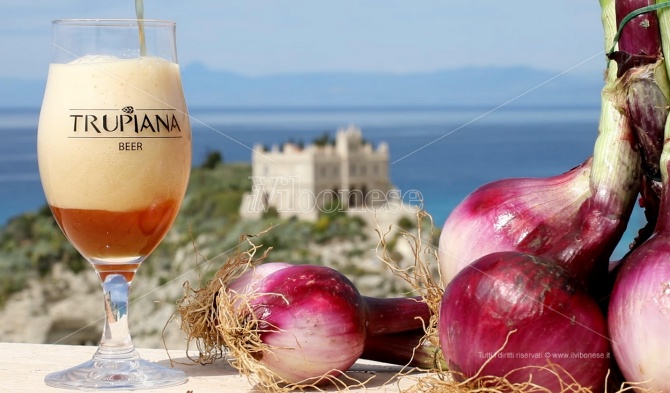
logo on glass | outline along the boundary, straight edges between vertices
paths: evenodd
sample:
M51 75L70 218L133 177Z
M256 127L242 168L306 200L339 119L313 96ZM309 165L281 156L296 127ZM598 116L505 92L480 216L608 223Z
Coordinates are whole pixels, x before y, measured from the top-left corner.
M98 135L116 135L121 138L128 133L150 137L162 136L168 137L175 132L181 133L177 110L172 108L164 109L151 108L147 109L140 109L129 105L119 109L70 109L70 116L72 127L72 132L78 135L73 138L82 137L94 137Z

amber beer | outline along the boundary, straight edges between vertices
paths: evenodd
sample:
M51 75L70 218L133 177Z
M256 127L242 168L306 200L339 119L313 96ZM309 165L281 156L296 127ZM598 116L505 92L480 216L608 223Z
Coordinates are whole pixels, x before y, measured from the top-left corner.
M167 200L141 210L122 212L101 210L60 208L56 206L50 206L56 221L69 239L77 248L79 252L93 262L102 279L109 273L122 273L128 281L132 280L135 272L142 261L137 259L149 255L161 241L169 229L178 211L180 203L176 200Z
M146 57L123 59L90 56L65 64L54 64L50 66L38 130L38 157L41 177L48 203L59 226L78 251L93 264L104 280L105 272L123 273L130 280L142 260L155 249L172 225L184 196L190 171L191 149L191 130L182 90L178 65L160 58Z

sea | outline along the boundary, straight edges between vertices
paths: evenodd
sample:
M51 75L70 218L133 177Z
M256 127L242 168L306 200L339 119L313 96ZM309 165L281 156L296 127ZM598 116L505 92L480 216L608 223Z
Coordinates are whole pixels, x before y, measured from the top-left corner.
M340 128L355 125L361 129L364 139L376 146L383 142L388 143L390 155L389 171L392 182L403 197L412 196L414 205L418 194L424 209L432 216L436 226L440 227L456 205L471 192L483 184L500 179L516 177L546 177L562 173L580 164L591 155L598 130L599 107L436 107L243 108L189 108L193 133L193 165L200 165L209 153L219 151L226 162L250 162L252 149L255 144L270 146L291 140L307 144L325 133L332 135ZM4 226L10 218L39 208L46 203L39 179L36 149L36 134L39 112L38 108L0 108L0 226ZM622 256L638 228L644 223L642 212L635 209L629 228L614 256Z

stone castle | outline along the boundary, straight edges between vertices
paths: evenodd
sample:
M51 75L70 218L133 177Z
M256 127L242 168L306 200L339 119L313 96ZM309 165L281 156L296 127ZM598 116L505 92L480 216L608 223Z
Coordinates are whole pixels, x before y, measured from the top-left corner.
M334 141L306 146L289 142L279 146L275 145L268 149L260 145L255 145L252 154L252 170L253 182L252 191L244 197L240 212L243 217L258 218L271 208L275 208L280 217L296 217L307 220L315 220L320 212L328 212L338 209L348 211L377 208L388 203L393 190L389 177L389 150L387 144L382 142L375 148L368 142L364 141L361 131L356 125L338 129Z

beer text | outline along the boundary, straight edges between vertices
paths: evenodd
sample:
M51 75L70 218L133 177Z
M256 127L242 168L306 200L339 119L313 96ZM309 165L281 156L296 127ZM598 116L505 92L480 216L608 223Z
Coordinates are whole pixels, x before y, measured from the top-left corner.
M119 142L119 150L134 151L141 151L142 149L142 142Z

